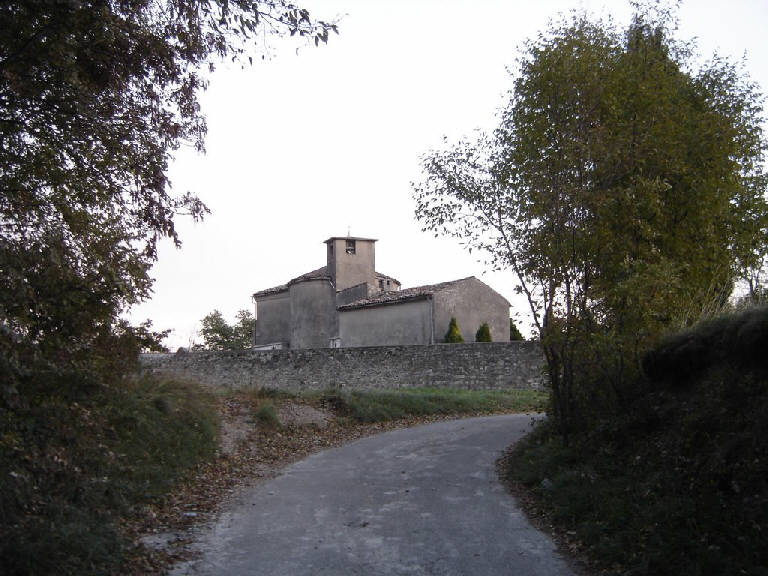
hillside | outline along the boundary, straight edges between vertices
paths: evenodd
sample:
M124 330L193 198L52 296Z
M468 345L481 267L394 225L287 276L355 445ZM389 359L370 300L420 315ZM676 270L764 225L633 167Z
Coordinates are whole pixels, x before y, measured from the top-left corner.
M503 461L504 473L527 505L528 512L554 525L564 544L606 574L663 575L768 574L768 424L768 308L762 307L705 322L691 329L670 336L644 358L645 379L630 412L615 415L565 446L543 425Z

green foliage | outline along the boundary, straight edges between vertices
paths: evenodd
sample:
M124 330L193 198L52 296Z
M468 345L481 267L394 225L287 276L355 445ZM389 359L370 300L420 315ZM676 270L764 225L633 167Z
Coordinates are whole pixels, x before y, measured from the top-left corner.
M206 127L197 97L207 84L199 69L213 67L217 59L244 58L247 40L259 51L269 35L294 34L309 41L325 42L336 25L312 19L289 0L228 2L224 0L137 2L53 2L46 0L3 3L0 9L0 132L4 138L0 153L0 260L4 280L0 286L0 345L26 355L41 353L60 363L87 351L104 327L116 323L119 313L150 294L149 268L155 260L157 241L164 236L179 244L173 220L180 213L200 219L208 210L193 194L174 196L166 172L174 151L184 142L202 151Z
M254 418L260 425L271 429L279 428L281 425L275 406L271 401L263 400L259 402L257 407L254 412Z
M317 20L288 0L117 1L72 1L27 0L0 4L0 272L0 494L0 551L4 574L117 573L120 569L119 515L161 494L178 475L212 450L214 425L197 394L186 387L181 395L162 383L132 383L126 375L135 368L138 351L159 348L163 333L152 332L149 322L134 328L118 318L122 312L151 293L149 270L157 256L157 241L167 237L179 246L174 219L182 213L199 220L208 210L193 194L172 195L167 169L175 150L185 143L202 151L206 128L197 97L206 86L200 68L213 70L216 59L247 57L245 41L254 40L258 50L269 35L294 34L318 45L337 26Z
M214 310L213 312L204 317L201 321L201 327L199 334L203 339L203 344L200 348L212 350L224 350L230 348L233 338L233 329L226 321L218 310Z
M475 342L491 342L492 340L490 329L488 323L483 323L478 329L475 335Z
M148 378L107 383L86 371L35 370L19 380L19 403L13 411L3 411L0 421L0 490L3 496L3 513L0 517L0 550L4 574L93 574L118 573L129 544L120 531L120 520L162 499L175 482L196 465L214 454L217 437L217 422L210 395L192 385Z
M247 349L253 347L254 316L249 310L241 309L235 314L236 321L233 327L233 346L239 349Z
M632 412L607 417L566 445L550 427L542 426L507 459L504 474L526 487L558 527L579 542L597 567L618 574L656 575L761 574L768 563L768 553L763 544L768 512L768 362L764 354L768 328L764 309L711 320L668 338L648 355L653 377L645 393L634 396ZM731 337L744 338L745 352L735 357L728 343Z
M688 329L667 336L652 350L644 355L642 363L645 374L654 381L665 381L672 385L682 385L716 365L726 363L746 369L750 369L765 364L768 347L768 306L762 305L708 319Z
M668 12L661 10L658 17L643 13L642 4L626 29L578 15L563 20L524 45L512 95L494 134L428 155L424 161L425 181L414 185L417 217L427 229L459 238L468 248L486 252L493 266L513 270L526 297L545 352L553 397L551 413L563 434L586 424L594 410L629 409L631 393L639 378L640 356L670 327L690 322L725 305L735 281L761 265L768 250L767 180L762 161L766 147L761 124L762 106L756 88L736 66L717 58L694 71L695 56L688 45L673 39Z
M510 334L510 341L521 341L525 339L515 324L514 320L510 317L510 328L509 326Z
M396 390L360 390L348 391L335 389L326 391L322 394L320 401L340 415L356 421L365 423L380 422L436 414L470 414L503 411L537 411L542 410L547 394L534 390L466 390L419 388Z
M450 321L448 330L445 336L444 341L446 343L463 343L464 341L463 336L462 336L455 317L452 317Z
M227 350L250 349L254 343L252 339L254 318L250 311L243 309L237 312L235 325L229 325L217 309L202 319L199 334L203 339L203 344L195 348L210 350Z

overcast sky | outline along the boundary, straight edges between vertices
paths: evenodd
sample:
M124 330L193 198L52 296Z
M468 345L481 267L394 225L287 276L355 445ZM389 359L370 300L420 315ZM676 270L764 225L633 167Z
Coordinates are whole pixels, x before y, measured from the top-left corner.
M180 149L170 171L175 193L194 191L213 212L200 224L179 218L178 227L184 246L179 250L164 242L152 274L156 280L153 299L133 308L129 316L135 323L150 318L157 329L174 329L166 343L173 349L190 344L204 315L218 308L231 322L237 309L253 309L251 294L325 265L324 239L346 235L376 238L376 270L399 279L405 288L475 275L513 302L513 313L525 314L525 304L514 296L512 273L491 273L453 239L436 239L415 221L410 182L420 179L419 156L442 145L444 135L453 140L495 127L497 111L504 105L521 42L545 29L549 20L576 7L626 23L630 13L627 1L487 0L305 0L302 4L320 19L340 18L340 34L319 48L300 48L288 40L275 42L273 56L250 67L219 66L201 100L209 129L204 156ZM768 86L768 0L686 0L679 11L679 38L697 37L700 53L708 58L714 51L738 60L746 54L746 69L765 91Z

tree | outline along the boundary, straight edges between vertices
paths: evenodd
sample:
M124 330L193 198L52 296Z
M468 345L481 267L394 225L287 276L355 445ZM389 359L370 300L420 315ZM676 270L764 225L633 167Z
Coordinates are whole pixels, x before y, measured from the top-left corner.
M444 343L463 343L464 341L457 323L455 317L452 317L450 321L448 330L444 339Z
M197 349L214 350L225 350L248 349L252 347L253 321L253 316L250 311L244 309L237 311L235 324L230 326L217 309L205 316L201 321L201 327L199 334L203 339L203 344L198 346Z
M755 86L731 63L716 58L693 73L691 48L671 37L668 15L651 16L640 7L626 30L579 15L564 20L524 46L512 95L494 134L428 154L424 160L425 181L414 185L417 217L426 229L460 238L469 248L484 251L495 269L512 269L527 300L545 352L552 394L552 415L562 434L583 423L586 405L612 410L631 406L631 389L638 380L640 354L670 326L688 321L725 303L736 278L757 266L767 251L766 177L761 163L766 147L760 125L762 109Z
M510 341L521 341L525 339L515 324L513 319L510 317Z
M491 342L492 340L490 329L488 323L483 323L478 329L475 336L475 342Z
M307 11L286 0L157 0L84 0L80 2L27 1L2 3L0 7L0 267L4 280L0 286L0 350L6 370L29 364L18 354L34 354L56 363L87 358L93 341L116 325L119 312L150 294L149 269L156 257L157 240L166 236L179 245L173 217L184 213L198 220L208 209L191 193L173 195L166 171L174 151L183 143L202 151L206 127L197 98L207 84L201 71L206 66L212 71L217 58L248 59L246 43L273 35L293 34L315 43L326 42L335 24L311 19Z
M205 316L201 321L201 327L199 334L203 339L203 345L198 348L210 350L224 350L232 348L233 333L233 329L226 321L218 310L214 310L213 312Z
M253 345L253 341L254 319L253 315L249 310L241 309L236 314L236 321L233 327L233 344L235 348L242 349L250 349Z

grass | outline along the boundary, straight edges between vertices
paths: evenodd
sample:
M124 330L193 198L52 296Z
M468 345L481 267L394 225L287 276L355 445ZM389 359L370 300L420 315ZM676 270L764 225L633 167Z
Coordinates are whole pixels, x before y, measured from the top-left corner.
M275 406L270 400L261 400L258 404L254 411L254 417L257 423L262 426L273 429L279 428L281 425Z
M591 562L605 574L672 575L768 574L768 553L765 530L768 525L768 363L765 357L766 313L764 309L716 319L670 337L648 356L647 365L654 377L643 394L639 394L631 411L604 420L566 445L544 424L505 460L503 473L529 496L537 515L542 513L588 556ZM742 343L738 352L728 353L729 340Z
M117 389L105 400L104 412L108 436L107 444L116 458L112 462L113 471L119 476L120 489L134 504L152 501L162 497L184 473L197 463L212 457L217 447L218 420L212 395L194 384L150 377L144 377Z
M140 513L148 505L160 502L177 481L198 464L214 455L218 423L212 398L191 384L148 378L120 381L107 384L86 373L73 372L68 374L35 373L22 383L23 393L13 410L0 410L0 513L0 553L3 574L101 574L120 573L122 560L132 547L120 530L122 520Z
M411 388L392 390L326 390L314 398L322 404L330 408L339 415L361 423L374 423L421 416L438 415L459 415L498 412L504 411L515 412L543 410L546 399L546 393L533 390L470 390L423 388Z

